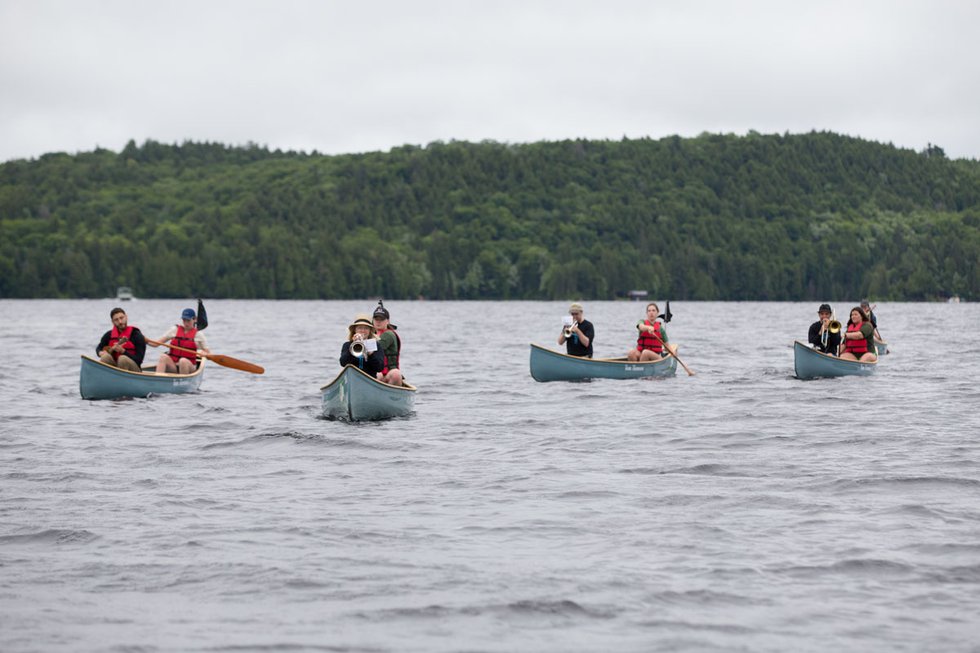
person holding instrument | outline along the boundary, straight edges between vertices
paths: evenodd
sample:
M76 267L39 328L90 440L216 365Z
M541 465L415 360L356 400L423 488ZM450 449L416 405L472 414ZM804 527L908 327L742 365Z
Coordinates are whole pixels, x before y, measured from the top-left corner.
M128 325L128 316L122 308L115 307L111 310L110 315L113 327L103 335L97 347L96 352L101 362L132 372L141 372L141 366L145 355L146 343L144 336L137 327Z
M571 323L564 326L557 340L559 345L565 344L567 354L571 356L593 358L594 327L590 321L584 319L584 309L580 303L572 303L569 308Z
M810 325L808 336L808 342L816 350L833 356L837 356L841 340L841 331L842 327L839 322L833 319L833 311L829 304L823 303L818 309L818 320Z
M373 340L376 333L372 320L367 314L359 314L348 328L348 340L343 343L340 356L340 366L353 365L373 377L383 372L385 363L383 353L377 347L377 340Z
M627 352L627 359L632 362L646 362L659 361L672 351L667 347L668 339L664 325L658 318L659 308L656 303L649 303L646 307L646 318L638 322L636 326L639 334L636 347Z
M856 360L862 362L875 362L877 358L874 342L874 328L863 310L859 307L853 307L850 313L850 317L844 337L840 358L844 360Z

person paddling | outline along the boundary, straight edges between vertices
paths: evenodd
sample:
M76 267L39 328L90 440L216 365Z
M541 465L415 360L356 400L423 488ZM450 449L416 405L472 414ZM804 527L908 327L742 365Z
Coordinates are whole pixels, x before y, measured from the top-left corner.
M156 373L169 373L190 374L194 372L198 365L196 350L207 354L211 353L207 345L206 338L196 324L196 313L192 308L187 308L182 311L181 318L181 324L174 325L158 340L164 343L175 345L168 352L160 355L156 368ZM151 341L150 346L159 346Z

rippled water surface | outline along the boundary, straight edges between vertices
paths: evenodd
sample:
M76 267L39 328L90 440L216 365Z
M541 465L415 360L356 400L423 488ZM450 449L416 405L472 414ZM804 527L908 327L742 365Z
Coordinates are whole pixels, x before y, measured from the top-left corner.
M976 651L980 637L980 461L979 305L881 304L881 329L893 348L874 377L803 381L793 378L791 341L805 335L817 303L674 303L670 335L696 376L657 380L536 384L528 374L528 342L554 346L565 303L390 302L405 345L404 370L419 390L414 417L381 423L355 424L320 419L318 388L333 378L346 323L374 302L208 302L212 350L265 365L263 377L211 365L199 394L118 401L84 402L78 395L79 354L93 352L114 301L0 301L0 340L6 360L0 382L0 651L562 651L741 650L764 651ZM630 344L640 304L592 302L585 311L597 328L596 355L621 355ZM131 322L159 337L187 302L138 300L127 305Z

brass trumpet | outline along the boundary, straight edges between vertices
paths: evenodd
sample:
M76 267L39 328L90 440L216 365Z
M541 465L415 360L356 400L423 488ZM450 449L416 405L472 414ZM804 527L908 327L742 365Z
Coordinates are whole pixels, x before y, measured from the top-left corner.
M567 326L563 329L563 334L566 339L570 339L573 335L573 330L578 324L577 322L573 322L571 325Z

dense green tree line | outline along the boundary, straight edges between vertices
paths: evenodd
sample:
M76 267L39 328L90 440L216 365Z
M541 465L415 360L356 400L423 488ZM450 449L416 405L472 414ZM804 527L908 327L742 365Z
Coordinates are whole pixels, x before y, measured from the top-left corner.
M0 297L89 297L110 295L118 285L129 285L141 297L342 298L369 296L451 298L612 298L632 289L646 289L661 297L714 300L799 299L870 296L876 299L933 299L953 294L980 300L980 162L947 159L937 146L920 153L832 133L796 135L705 135L689 139L547 142L522 145L454 142L396 148L385 153L327 156L205 143L127 145L121 152L57 153L0 164Z

